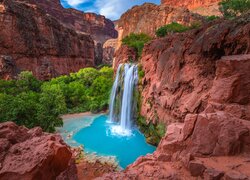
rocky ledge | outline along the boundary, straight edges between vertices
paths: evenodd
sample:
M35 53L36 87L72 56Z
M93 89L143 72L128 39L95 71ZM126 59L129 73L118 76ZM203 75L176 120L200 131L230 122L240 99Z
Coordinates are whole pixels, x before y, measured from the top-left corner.
M71 179L77 179L76 173L77 174L76 170L70 149L63 141L59 135L44 133L41 128L28 129L24 127L18 126L12 122L0 123L0 180L6 180L13 179L11 180L30 179L67 179L68 176Z

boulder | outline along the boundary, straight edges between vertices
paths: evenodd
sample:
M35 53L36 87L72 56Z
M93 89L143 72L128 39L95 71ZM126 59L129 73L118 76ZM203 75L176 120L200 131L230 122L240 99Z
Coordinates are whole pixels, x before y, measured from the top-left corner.
M55 134L50 134L42 132L41 128L36 128L29 130L26 127L18 126L12 122L0 123L0 160L1 164L0 169L0 179L5 180L14 179L12 180L27 179L35 179L40 180L49 179L56 179L61 173L67 174L75 170L75 165L71 163L73 162L72 155L69 147L65 144L60 136ZM71 179L77 179L73 172Z
M206 169L206 168L202 162L196 161L194 160L189 162L189 166L188 168L192 176L196 177L204 175L203 174L203 173Z

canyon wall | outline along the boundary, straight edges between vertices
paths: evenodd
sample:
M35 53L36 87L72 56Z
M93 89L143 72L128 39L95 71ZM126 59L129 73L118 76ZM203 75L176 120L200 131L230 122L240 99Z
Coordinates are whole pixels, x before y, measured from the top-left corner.
M13 78L18 72L26 70L32 71L34 75L40 79L47 80L60 75L67 74L71 72L75 72L82 68L101 64L103 57L103 45L106 40L117 37L117 32L114 28L114 23L103 16L97 15L93 13L85 13L72 9L64 9L61 5L59 0L48 1L46 0L13 0L0 1L0 68L0 78L9 79Z
M218 3L222 0L185 0L181 1L177 0L161 0L161 4L162 4L174 7L183 7L187 8L192 11L199 14L207 16L210 15L216 15L220 16L221 14L219 10L219 8Z
M222 0L185 0L181 1L177 0L161 0L161 4L163 4L171 6L185 7L191 9L192 9L203 6L207 6L207 5L220 2Z
M250 20L247 16L231 21L224 21L207 24L201 28L184 33L179 34L169 35L165 38L155 40L145 46L141 60L142 65L145 72L145 76L143 80L143 90L142 94L143 100L142 115L146 116L148 120L154 121L159 120L167 124L178 121L182 123L188 113L199 113L204 111L209 105L209 103L219 103L224 105L220 107L228 110L231 105L233 109L238 109L246 119L250 118L249 114L243 113L248 111L250 103L249 95L245 89L249 89L249 81L244 82L247 84L241 84L244 78L243 73L249 76L242 66L242 70L238 69L238 74L226 74L227 78L230 83L226 85L227 81L222 82L224 91L220 90L218 82L214 81L219 78L216 69L221 68L226 71L227 64L222 68L221 57L226 56L244 54L250 53L250 43L249 39L250 27ZM223 95L224 101L216 99ZM214 90L214 85L218 86L216 90ZM235 96L242 96L237 98Z
M13 72L19 72L25 70L32 71L37 78L46 80L59 75L66 74L77 71L83 67L94 66L94 43L91 37L82 33L78 33L71 29L66 27L51 16L47 14L41 9L32 4L16 1L6 0L1 5L3 8L0 14L0 54L5 57L8 56L8 64L2 57L2 67L1 78L11 78L12 74L6 75L6 70L11 63L13 69L14 68Z
M170 7L166 5L157 5L149 3L144 3L143 5L139 6L135 6L122 15L119 21L118 22L118 28L123 29L121 30L120 30L122 34L122 38L123 38L131 33L144 33L154 37L157 29L162 26L168 24L172 22L178 22L182 24L189 25L193 22L198 22L203 20L204 19L200 16L196 14L190 12L187 9L179 7L173 8L175 7Z
M50 1L42 0L25 0L25 1L34 3L35 4L40 8L41 8L48 14L54 17L66 26L77 31L90 35L93 39L95 44L95 64L97 65L102 64L103 54L102 56L103 51L102 47L103 45L108 39L117 38L117 32L114 27L114 23L110 20L101 15L98 15L94 13L84 13L77 10L71 8L67 9L63 8L61 4L60 5L60 0L54 0Z
M122 15L120 19L116 22L118 34L117 45L115 48L117 50L121 47L122 43L122 39L132 33L144 33L154 37L156 36L155 33L158 28L165 25L173 22L177 22L186 25L190 25L194 23L200 23L204 21L204 18L201 16L191 12L188 9L180 7L170 7L166 5L158 5L150 3L145 3L140 6L135 6ZM118 63L124 61L125 56L120 56L119 53L115 53L114 56L113 66L116 67ZM124 50L120 50L121 53Z
M142 81L142 105L141 114L145 116L148 121L159 122L164 122L167 126L166 134L153 154L138 158L136 162L126 168L123 173L108 173L101 179L198 179L210 180L214 179L237 180L242 179L246 180L250 178L250 164L249 160L250 154L250 44L250 13L233 20L223 20L207 24L200 28L184 33L169 35L164 38L154 40L145 46L142 56L141 62L145 75Z

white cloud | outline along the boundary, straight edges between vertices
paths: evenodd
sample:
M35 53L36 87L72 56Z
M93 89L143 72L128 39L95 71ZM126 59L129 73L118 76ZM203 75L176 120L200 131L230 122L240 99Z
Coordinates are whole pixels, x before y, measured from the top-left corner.
M79 5L80 4L88 2L90 0L66 0L69 5L73 7L75 7Z
M141 3L145 1L141 0L136 0L138 1L130 0L96 0L95 5L95 6L98 10L99 14L103 15L110 19L112 19L114 20L119 18L121 14L122 14L127 10L133 6Z
M160 0L115 0L62 0L62 2L65 1L69 5L72 7L82 10L86 12L94 12L103 15L108 18L114 20L119 19L121 15L122 14L135 5L139 5L145 2L157 2L157 4ZM84 6L84 3L87 3L88 1L88 6ZM89 4L92 4L90 7Z

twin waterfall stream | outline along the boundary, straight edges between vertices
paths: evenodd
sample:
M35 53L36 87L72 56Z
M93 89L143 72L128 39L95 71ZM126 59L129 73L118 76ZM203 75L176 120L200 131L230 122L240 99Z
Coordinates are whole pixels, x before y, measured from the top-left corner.
M116 77L114 82L110 99L109 116L109 121L112 122L117 122L120 124L112 128L112 132L119 135L128 136L131 134L131 130L133 123L137 105L136 104L135 91L137 91L138 77L138 69L137 65L133 64L120 64L117 70L117 72Z

